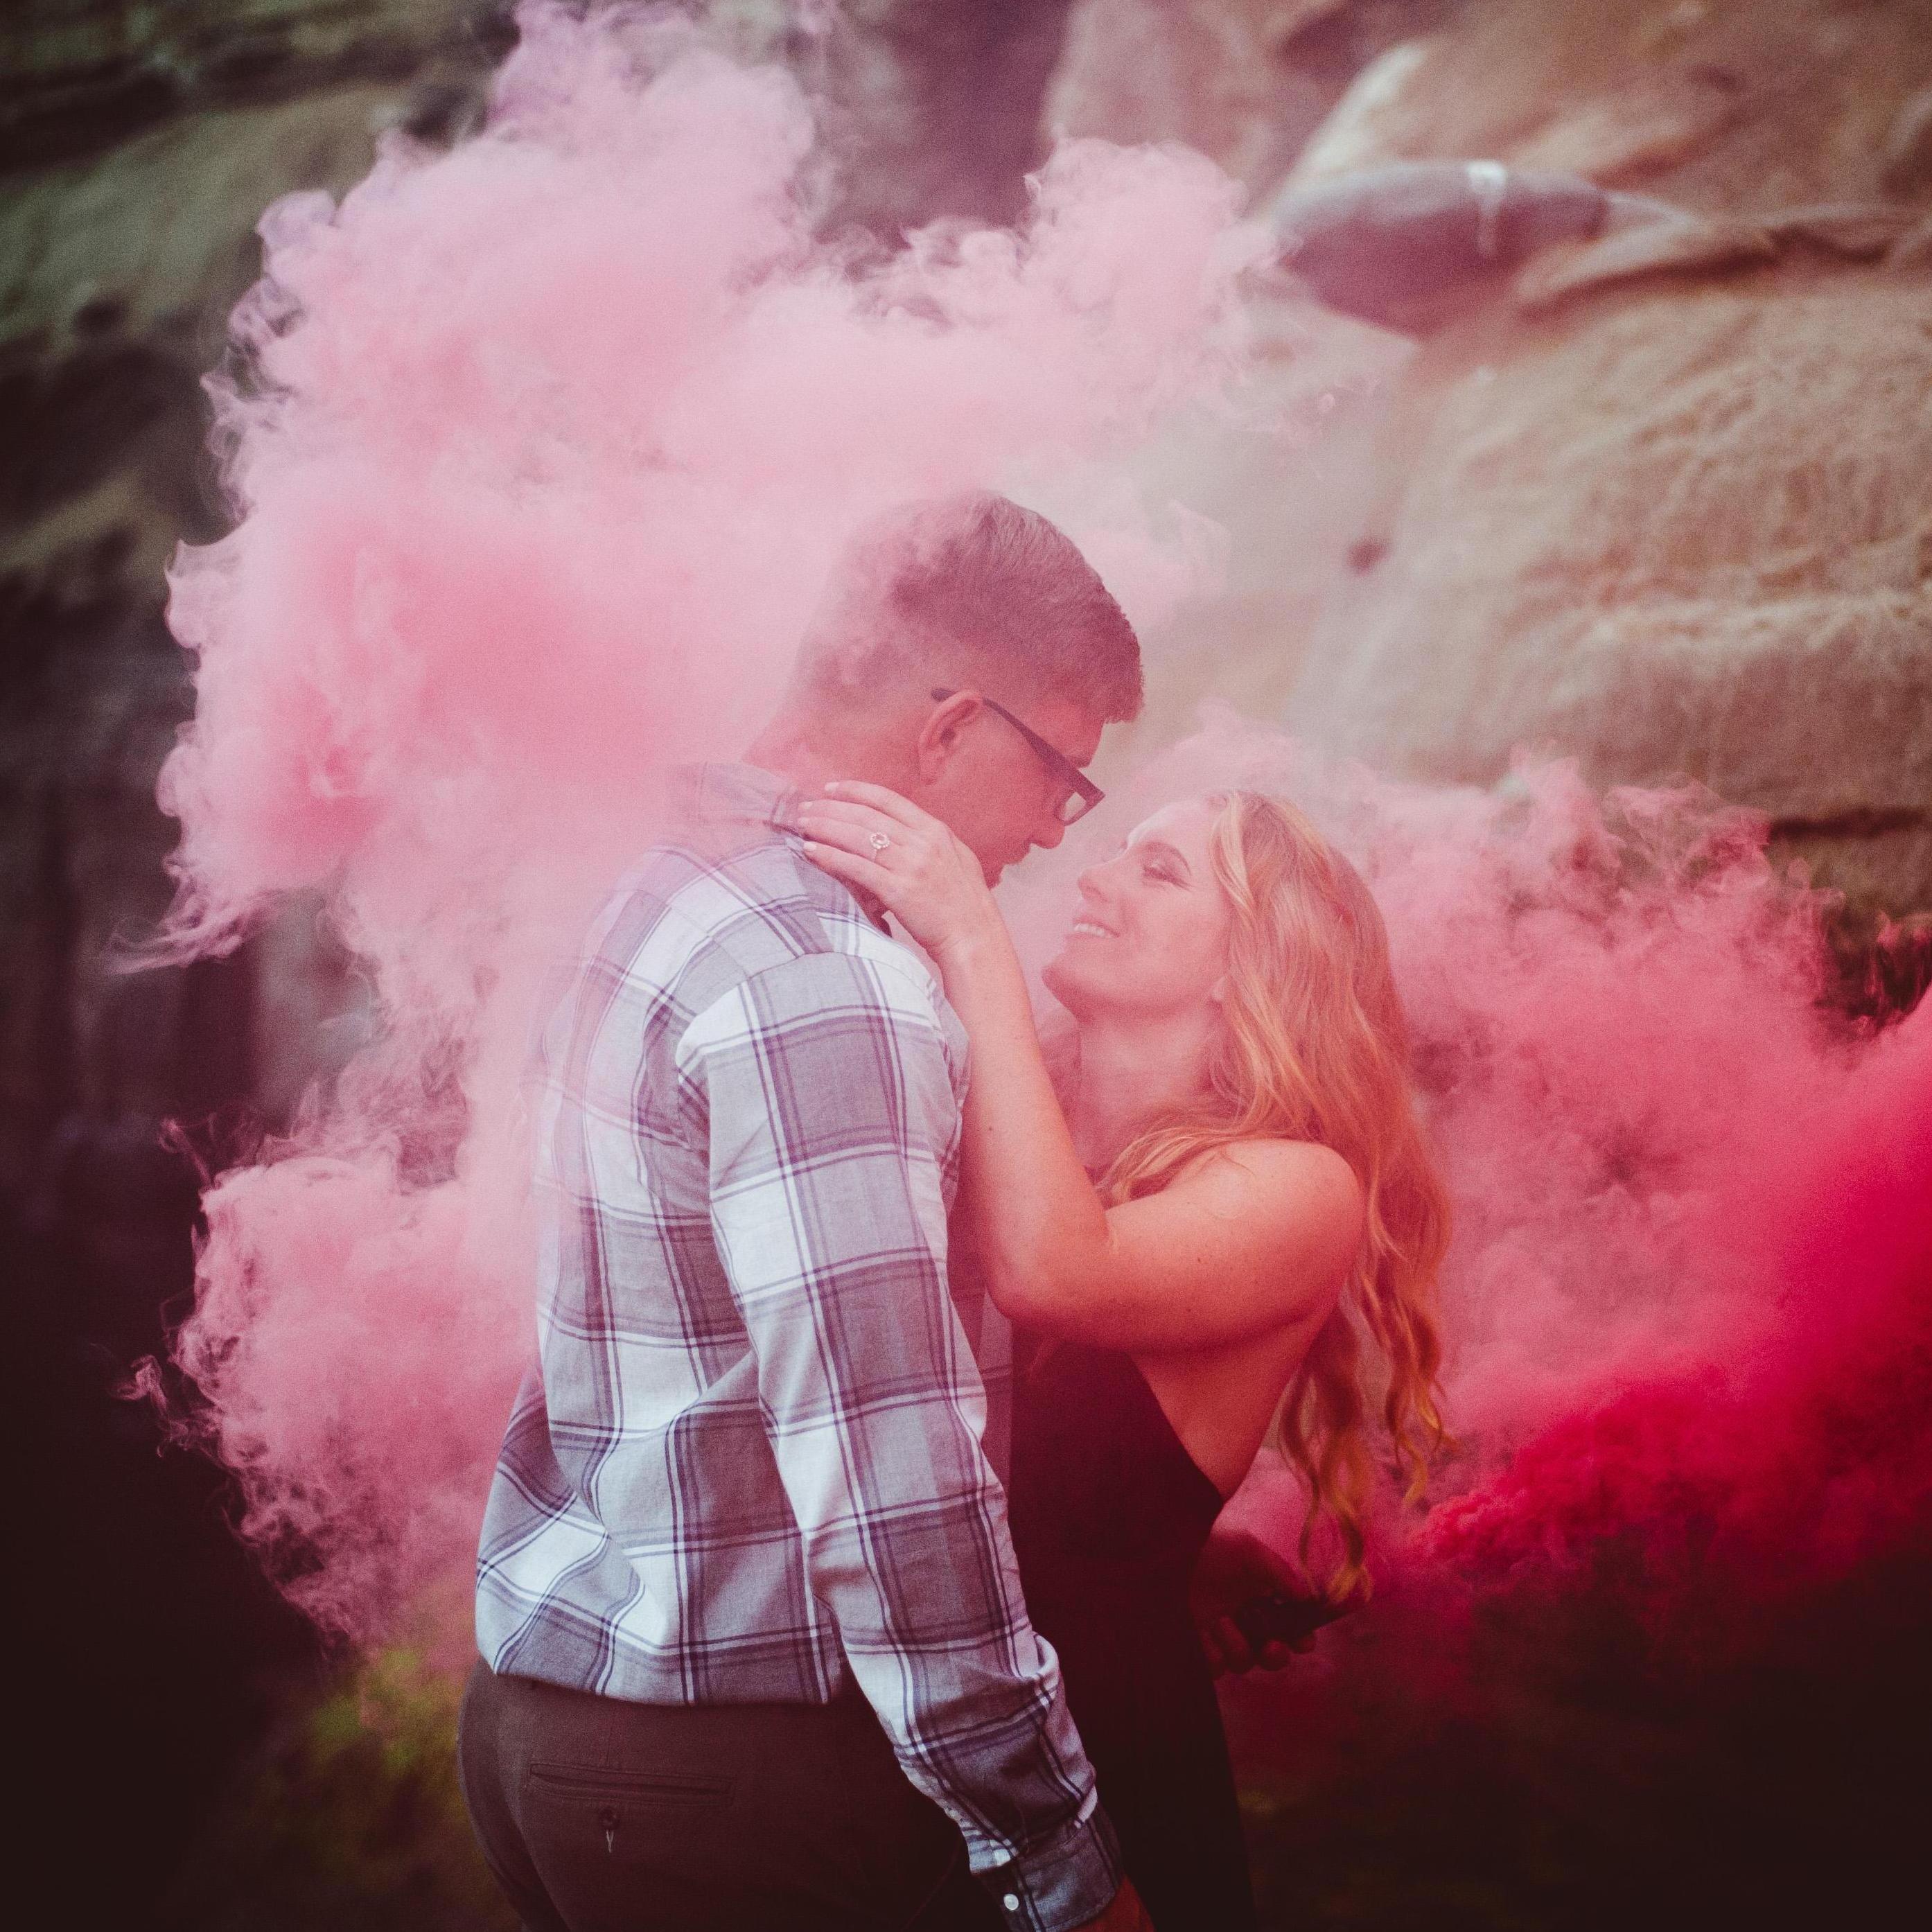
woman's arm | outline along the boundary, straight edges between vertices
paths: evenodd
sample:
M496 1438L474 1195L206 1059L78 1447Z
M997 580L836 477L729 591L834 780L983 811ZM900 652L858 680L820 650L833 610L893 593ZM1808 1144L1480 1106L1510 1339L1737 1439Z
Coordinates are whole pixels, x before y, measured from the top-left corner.
M1198 1160L1156 1194L1106 1208L1081 1164L1040 1049L1022 968L1004 927L939 956L948 994L972 1040L974 1061L963 1126L976 1238L996 1300L1016 1320L1102 1346L1156 1349L1232 1342L1284 1324L1339 1288L1360 1238L1360 1192L1348 1166L1328 1148L1262 1139L1233 1144Z
M1070 1337L1132 1350L1200 1347L1246 1340L1333 1301L1356 1252L1361 1229L1361 1190L1346 1162L1325 1147L1274 1140L1239 1142L1202 1157L1157 1194L1107 1208L1082 1167L1041 1053L1022 966L976 861L944 826L883 788L846 784L831 805L808 811L808 850L821 866L878 895L932 956L972 1044L973 1062L963 1132L976 1240L995 1300L1012 1318ZM890 837L891 855L867 856L874 832Z

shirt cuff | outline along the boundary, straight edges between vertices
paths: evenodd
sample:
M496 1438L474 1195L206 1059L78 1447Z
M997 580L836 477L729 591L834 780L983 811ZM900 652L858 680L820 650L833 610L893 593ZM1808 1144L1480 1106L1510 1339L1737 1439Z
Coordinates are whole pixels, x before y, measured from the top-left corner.
M1122 1882L1123 1870L1116 1835L1104 1812L1095 1804L1084 1817L1068 1826L1057 1837L1018 1858L1006 1859L976 1870L974 1875L991 1894L1004 1925L1016 1932L1071 1932L1098 1918L1114 1899Z

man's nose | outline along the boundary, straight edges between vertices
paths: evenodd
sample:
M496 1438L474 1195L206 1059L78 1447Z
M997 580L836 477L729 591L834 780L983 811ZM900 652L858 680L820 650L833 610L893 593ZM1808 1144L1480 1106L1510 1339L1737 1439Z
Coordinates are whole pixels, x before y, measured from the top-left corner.
M1065 824L1055 815L1049 814L1044 816L1032 838L1031 844L1042 849L1053 850L1062 842L1066 830Z

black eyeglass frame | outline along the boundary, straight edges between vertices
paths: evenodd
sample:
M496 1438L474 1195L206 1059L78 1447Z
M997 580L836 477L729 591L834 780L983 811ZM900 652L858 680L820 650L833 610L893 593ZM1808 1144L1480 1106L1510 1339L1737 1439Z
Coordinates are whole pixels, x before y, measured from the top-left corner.
M976 694L981 704L1012 725L1025 740L1051 775L1068 788L1054 814L1062 826L1072 826L1102 802L1106 794L1067 756L1030 727L1011 710L982 694ZM930 694L934 702L944 702L958 693L950 688L934 687Z

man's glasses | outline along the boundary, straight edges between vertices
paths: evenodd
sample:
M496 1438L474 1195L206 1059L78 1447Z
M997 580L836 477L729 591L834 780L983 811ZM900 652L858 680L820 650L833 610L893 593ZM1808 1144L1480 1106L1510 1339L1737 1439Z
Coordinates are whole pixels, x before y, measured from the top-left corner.
M981 694L980 703L1012 725L1023 737L1058 784L1065 789L1054 814L1061 824L1070 826L1101 802L1105 795L1072 760L1008 709ZM934 688L930 694L934 702L944 702L956 694L952 688Z

